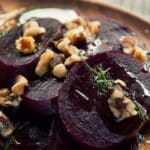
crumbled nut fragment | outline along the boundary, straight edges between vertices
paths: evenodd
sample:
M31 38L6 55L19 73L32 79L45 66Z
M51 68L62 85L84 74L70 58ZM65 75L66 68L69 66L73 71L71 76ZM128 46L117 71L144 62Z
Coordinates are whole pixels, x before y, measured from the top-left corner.
M126 87L126 83L122 80L118 79L114 81L115 84L119 84L120 86L125 88Z
M63 54L68 55L68 51L70 43L71 43L69 39L67 38L62 38L57 45L57 47Z
M53 58L51 59L50 63L50 67L53 68L57 65L63 63L65 58L64 54L55 54Z
M64 64L67 66L73 65L75 63L81 61L81 57L79 55L73 54L75 55L72 55L66 59Z
M0 134L2 137L6 137L10 136L13 132L15 128L14 127L14 126L10 121L8 117L1 111L0 112Z
M77 18L69 22L66 22L65 25L67 28L67 29L71 30L69 29L74 29L79 27L80 26L86 27L87 26L87 22L84 18L80 17Z
M54 52L52 50L48 49L40 56L40 57L39 61L35 69L36 76L37 75L41 77L47 73L49 68L49 64L52 59L54 56Z
M110 98L108 100L109 107L114 116L118 119L118 121L124 120L124 119L135 116L137 115L136 106L132 101L132 100L125 96L122 88L120 87L121 88L117 88L115 87L112 91Z
M69 39L70 40L72 44L80 43L81 42L85 42L87 40L88 36L87 32L85 30L81 25L80 27L70 30L67 31L65 37Z
M35 36L40 35L46 32L45 28L39 26L38 22L34 20L31 20L27 22L24 26L24 36L33 36L34 37Z
M132 48L136 46L137 45L137 41L135 40L136 39L131 36L122 36L124 37L120 37L122 38L120 39L122 43L122 46L125 48L133 47Z
M96 35L100 30L101 25L99 21L94 21L92 22L88 22L88 28L90 32L92 35Z
M72 55L76 54L77 56L80 52L80 51L76 46L70 45L68 51L69 54Z
M146 61L147 61L148 57L146 53L143 49L139 47L137 42L133 37L129 36L124 36L121 38L121 42L123 47L123 52L130 55L139 60L143 63Z
M5 97L9 95L10 94L10 90L6 88L2 88L1 90L0 88L0 97Z
M139 47L135 47L135 50L133 54L133 57L139 60L143 63L147 61L148 57L146 52Z
M24 54L30 54L36 51L35 46L36 46L34 38L30 36L23 36L25 37L20 37L20 38L16 40L16 49L20 52Z
M18 107L22 101L22 98L20 96L13 93L10 94L10 95L5 98L5 101L2 106L6 107L10 106L9 107L11 106L12 107Z
M17 95L22 95L24 92L25 86L28 86L28 81L25 77L21 75L17 75L15 84L11 87L12 92Z
M70 44L71 43L69 39L68 38L64 38L60 40L57 46L57 47L63 54L68 55L79 54L80 51L79 50L77 47Z
M117 98L123 98L124 95L123 90L120 90L116 88L115 87L112 91L111 96L112 99Z
M52 71L53 75L58 78L62 78L66 77L67 73L67 69L64 64L59 64L55 66Z

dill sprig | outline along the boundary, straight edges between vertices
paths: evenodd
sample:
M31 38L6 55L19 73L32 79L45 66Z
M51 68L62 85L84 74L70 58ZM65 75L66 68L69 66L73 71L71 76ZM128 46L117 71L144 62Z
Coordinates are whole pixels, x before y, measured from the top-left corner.
M99 65L94 68L91 68L86 62L86 65L89 69L94 80L97 90L97 95L99 96L103 94L105 92L109 90L112 86L112 81L107 79L106 77L106 73L111 69L109 68L105 70L102 68L102 65Z
M4 144L2 148L2 150L9 150L11 144L12 145L14 142L13 137L10 137Z
M140 103L139 103L135 100L133 101L136 106L136 110L139 117L141 121L141 123L144 123L146 121L150 119L150 118L147 113L147 112Z

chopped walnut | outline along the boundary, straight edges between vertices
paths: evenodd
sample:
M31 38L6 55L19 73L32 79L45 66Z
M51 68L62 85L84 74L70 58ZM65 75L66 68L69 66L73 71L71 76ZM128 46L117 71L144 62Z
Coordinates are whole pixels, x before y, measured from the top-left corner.
M36 76L37 75L41 77L47 73L49 68L49 64L52 59L54 56L54 52L52 50L48 49L40 56L40 57L39 61L35 69Z
M57 47L63 54L68 55L79 54L80 51L79 50L77 47L70 44L71 43L69 39L68 38L64 38L62 39L58 42Z
M119 88L114 88L112 91L110 98L108 100L109 107L114 116L116 117L118 121L121 121L127 118L129 118L137 115L136 106L132 101L132 100L125 96L122 88L121 87Z
M121 38L121 42L123 47L123 52L130 55L139 60L143 63L146 61L147 61L148 57L146 53L143 49L139 47L137 41L131 36L124 36Z
M25 87L28 86L28 81L25 77L21 75L17 75L15 84L11 87L12 92L17 95L22 95L24 92Z
M121 90L117 88L115 88L112 90L111 97L112 99L117 98L123 98L124 94L123 90L121 88Z
M58 78L65 78L67 74L67 69L64 64L59 64L55 66L52 71L53 75Z
M9 136L13 133L14 129L15 129L14 126L7 116L1 111L0 112L0 135L5 138Z
M20 38L16 40L16 49L20 52L24 54L30 54L35 52L36 51L35 46L36 46L34 38L30 36L23 36L25 37L20 37Z
M53 68L57 65L63 63L65 58L64 54L55 54L53 58L51 59L50 63L50 67Z
M139 60L143 63L147 61L148 57L146 52L144 50L137 46L136 48L135 46L135 50L133 54L133 57Z
M88 27L89 31L92 35L96 35L100 30L101 25L99 21L94 21L92 22L88 22Z
M72 55L66 59L64 64L67 66L73 65L75 63L81 61L81 57L79 55L73 54L75 55Z
M136 46L137 44L137 42L134 37L130 36L123 36L123 38L122 36L120 40L121 42L123 47L126 48L132 47L132 48Z
M10 94L10 95L6 97L4 102L2 106L6 107L10 106L11 107L16 107L20 106L21 101L22 103L22 98L20 96L13 93Z
M114 81L115 84L119 84L120 86L125 88L127 86L125 82L122 80L118 79Z
M69 39L67 38L63 38L58 42L57 47L63 54L68 55L69 54L68 50L69 50L70 43L71 43Z
M69 29L74 29L79 27L80 26L86 27L87 26L87 22L84 18L80 17L77 18L69 22L66 22L65 25L67 28L67 29L71 30Z
M2 88L1 90L0 88L0 97L5 97L9 95L11 91L10 90L6 88Z
M46 32L45 28L39 26L38 22L34 20L31 20L27 22L24 26L24 36L34 36L32 37L43 34Z
M88 36L88 35L85 29L81 26L80 27L70 30L67 31L65 37L69 39L70 40L72 44L80 43L81 42L85 42L87 40Z

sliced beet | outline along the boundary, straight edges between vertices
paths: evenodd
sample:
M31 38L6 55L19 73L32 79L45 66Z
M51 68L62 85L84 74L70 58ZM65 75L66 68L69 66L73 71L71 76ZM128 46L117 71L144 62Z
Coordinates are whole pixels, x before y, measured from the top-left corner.
M8 145L8 141L12 141L10 145L8 150L28 150L26 149L33 150L46 150L48 146L48 140L49 132L51 129L51 120L53 120L49 117L45 117L35 114L21 106L16 112L12 112L11 114L7 115L12 121L16 127L16 128L11 137L7 139L4 139L0 137L0 149L3 150L4 150L4 146L5 146L7 142Z
M0 77L1 81L0 83L0 87L6 87L11 86L11 84L14 80L16 75L19 74L25 75L28 79L29 79L34 76L35 76L34 71L39 57L42 52L45 51L47 42L59 37L63 30L63 25L58 21L54 19L48 19L44 18L46 19L36 19L40 26L46 28L46 34L41 35L36 38L37 50L34 54L26 55L20 54L22 53L17 52L15 42L15 40L22 36L23 28L24 27L20 26L12 30L5 36L0 39L0 71L1 69Z
M107 51L112 50L122 50L122 47L120 42L120 38L123 36L130 35L134 36L133 33L133 32L130 28L123 25L117 22L107 18L102 18L101 20L100 18L101 25L101 29L99 33L97 34L96 38L97 39L92 42L90 42L89 41L87 50L88 54L94 54L98 52L103 52L107 50Z
M77 143L68 135L64 129L62 124L59 118L55 118L52 122L48 140L48 150L61 150L59 149L64 150L93 150L91 149L82 147L82 146ZM138 150L138 146L136 138L134 138L129 141L120 145L119 146L114 148L115 149L108 149L111 150Z
M58 91L60 88L62 84L62 81L57 79L53 77L44 77L44 78L33 81L30 82L29 86L26 90L24 95L23 96L24 101L24 105L28 108L37 113L48 115L55 114L56 112L55 104L56 102L56 98L58 95Z
M138 116L127 119L122 121L118 123L113 116L108 106L107 101L110 96L106 93L101 96L97 96L96 88L94 84L88 69L84 62L80 62L74 66L71 70L64 83L59 93L58 100L58 108L61 120L66 130L71 136L75 140L86 147L93 149L109 149L122 143L129 140L131 137L136 136L138 130L140 126L140 122ZM147 91L150 91L150 74L146 74L142 73L142 69L143 65L137 60L129 56L118 51L112 51L99 54L90 57L87 62L92 68L101 63L103 67L105 69L111 68L110 69L108 76L109 79L120 79L126 82L128 89L128 93L130 97L136 100L149 112L148 107L150 108L149 102L150 98L149 96L147 97L144 92L143 87L138 81L140 80L145 87ZM78 90L85 94L89 98L88 102L75 91ZM137 74L143 74L140 76Z
M56 80L52 78L53 79L49 79L49 85L48 87L48 83L45 88L45 83L41 84L40 88L39 86L40 84L40 80L39 80L32 82L28 90L29 91L25 93L24 98L25 103L27 106L29 108L36 112L38 112L44 114L51 114L55 111L53 109L51 100L54 100L57 96L58 91L61 86L61 84L64 82L58 81ZM101 31L100 32L97 37L98 39L102 40L102 45L97 45L98 52L100 52L106 50L111 50L112 49L112 45L114 46L118 44L121 36L129 34L132 34L132 32L127 28L113 21L106 19L101 19L102 27ZM90 50L85 46L83 47L86 47L88 54L89 55L96 53ZM91 42L91 46L93 49L93 45ZM112 44L110 49L110 45L109 42ZM44 82L44 80L41 80L41 82ZM42 95L42 97L40 96L38 95ZM118 49L118 47L115 48ZM49 87L50 86L52 87ZM52 89L53 88L55 89ZM47 90L48 89L50 90ZM47 95L49 96L46 96Z

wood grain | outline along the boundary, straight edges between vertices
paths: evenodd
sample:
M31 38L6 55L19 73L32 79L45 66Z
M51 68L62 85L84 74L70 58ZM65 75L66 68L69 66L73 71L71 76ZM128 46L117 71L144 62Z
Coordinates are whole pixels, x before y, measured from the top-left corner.
M135 14L145 18L146 19L150 21L150 1L148 0L91 0L89 1L94 1L98 2L111 4L111 5L120 7L122 9L126 9L124 10L130 11Z
M32 7L30 6L39 7L49 7L68 8L74 9L78 12L83 16L87 18L91 18L108 17L117 21L123 24L128 26L136 33L138 37L142 39L149 48L150 46L150 22L147 21L137 15L132 15L132 13L127 12L119 8L113 7L112 5L108 5L104 3L100 2L105 0L42 0L42 3L41 0L27 0L23 1L17 0L2 0L0 3L1 8L6 12L9 12L13 10L18 9L22 7Z

